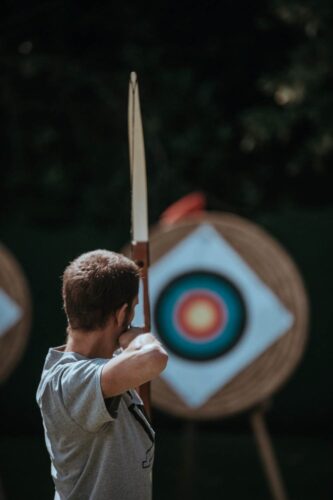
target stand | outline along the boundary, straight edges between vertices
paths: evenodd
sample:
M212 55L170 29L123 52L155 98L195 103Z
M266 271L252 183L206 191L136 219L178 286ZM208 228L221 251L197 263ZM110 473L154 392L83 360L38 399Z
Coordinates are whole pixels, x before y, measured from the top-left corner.
M149 275L152 317L152 329L170 352L168 367L162 375L152 383L152 400L155 406L168 413L187 419L190 423L188 435L193 437L194 421L225 418L242 412L248 413L274 500L287 499L265 422L264 415L268 400L286 382L301 359L305 346L308 321L308 303L303 283L295 264L278 242L255 224L235 215L224 213L202 213L166 226L158 226L152 231L150 239L151 266Z

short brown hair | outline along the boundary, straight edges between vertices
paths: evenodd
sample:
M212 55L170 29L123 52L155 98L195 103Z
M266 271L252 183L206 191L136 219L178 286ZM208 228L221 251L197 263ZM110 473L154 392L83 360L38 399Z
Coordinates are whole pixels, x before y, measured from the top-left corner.
M111 314L116 312L125 302L130 306L138 293L139 279L139 268L133 261L120 254L105 250L95 250L81 255L69 264L63 275L62 295L69 326L73 329L78 329L87 331L104 327Z

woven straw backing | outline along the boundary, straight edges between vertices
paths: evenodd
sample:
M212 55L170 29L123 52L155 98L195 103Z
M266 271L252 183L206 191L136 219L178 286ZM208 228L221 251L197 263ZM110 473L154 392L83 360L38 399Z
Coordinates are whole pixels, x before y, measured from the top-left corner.
M3 290L21 309L23 313L21 319L9 330L0 336L0 381L2 382L8 377L15 367L22 356L27 340L31 322L31 303L30 294L26 280L22 271L16 260L8 250L2 245L0 245L0 286Z
M212 397L203 406L194 409L187 406L161 377L152 382L152 400L154 405L171 414L191 419L211 419L225 417L246 410L268 398L288 379L300 360L305 346L308 321L308 305L306 293L299 272L290 257L277 241L256 225L240 217L230 214L211 213L195 218L189 218L182 222L168 227L159 227L151 234L151 266L184 238L197 228L200 223L209 223L222 235L267 286L271 288L288 310L293 313L295 319L291 329Z

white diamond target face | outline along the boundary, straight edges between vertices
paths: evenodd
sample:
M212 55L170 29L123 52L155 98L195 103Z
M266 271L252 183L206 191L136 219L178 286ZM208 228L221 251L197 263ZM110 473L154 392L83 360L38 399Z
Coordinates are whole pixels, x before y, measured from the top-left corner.
M245 303L239 291L228 279L218 274L204 270L194 270L177 277L168 283L166 285L157 299L153 314L158 333L165 346L182 358L198 361L204 361L216 358L228 352L238 341L244 332L244 328L246 321L246 312Z
M249 365L291 328L294 318L271 289L264 283L225 239L210 224L202 224L154 264L149 272L151 309L152 313L152 330L168 349L169 361L167 367L162 374L163 378L188 406L195 408L205 403L209 398ZM142 312L139 307L135 319L137 325L143 324Z

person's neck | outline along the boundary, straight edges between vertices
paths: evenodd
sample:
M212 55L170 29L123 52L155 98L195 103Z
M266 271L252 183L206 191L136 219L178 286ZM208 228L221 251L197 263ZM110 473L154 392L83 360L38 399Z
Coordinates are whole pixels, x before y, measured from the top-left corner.
M111 358L113 354L118 347L118 336L116 331L112 331L109 326L103 329L87 331L77 330L73 330L68 326L68 336L65 351L68 352L75 352L89 358Z

